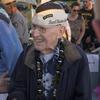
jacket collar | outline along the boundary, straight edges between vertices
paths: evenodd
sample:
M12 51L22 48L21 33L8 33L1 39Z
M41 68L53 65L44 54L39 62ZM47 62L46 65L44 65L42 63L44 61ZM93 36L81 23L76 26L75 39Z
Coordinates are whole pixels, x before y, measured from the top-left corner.
M63 43L64 47L64 53L65 57L70 64L72 64L76 61L80 59L81 59L81 57L80 53L74 44L68 41L64 41Z
M27 52L26 50L26 54L24 64L28 66L29 68L33 70L35 67L35 54L34 49L35 51L34 46L31 46Z
M63 43L64 47L64 54L67 61L71 64L72 64L76 61L80 59L81 59L81 57L80 53L76 47L75 45L68 41L64 41ZM27 52L25 58L25 62L23 63L29 67L29 68L33 70L34 68L35 70L35 54L34 50L35 52L34 46L31 46Z

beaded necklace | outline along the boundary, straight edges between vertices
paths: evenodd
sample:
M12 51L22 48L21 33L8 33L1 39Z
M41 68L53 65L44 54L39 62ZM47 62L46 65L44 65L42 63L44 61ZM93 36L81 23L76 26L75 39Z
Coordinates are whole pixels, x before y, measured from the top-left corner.
M59 83L61 74L61 67L63 63L64 55L64 47L61 41L58 43L59 47L59 55L56 65L56 72L55 77L53 82L54 86L53 95L52 100L56 100L56 88ZM42 73L43 67L41 61L39 57L37 57L36 60L36 74L37 88L37 100L41 100L41 99L43 96L43 88L42 81L42 77L43 71Z

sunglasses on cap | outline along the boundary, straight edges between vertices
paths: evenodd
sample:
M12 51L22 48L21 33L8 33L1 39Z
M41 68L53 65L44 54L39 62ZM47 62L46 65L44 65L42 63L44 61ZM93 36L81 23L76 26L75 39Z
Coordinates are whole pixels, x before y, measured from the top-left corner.
M93 1L91 0L84 0L83 3L88 3L89 1Z

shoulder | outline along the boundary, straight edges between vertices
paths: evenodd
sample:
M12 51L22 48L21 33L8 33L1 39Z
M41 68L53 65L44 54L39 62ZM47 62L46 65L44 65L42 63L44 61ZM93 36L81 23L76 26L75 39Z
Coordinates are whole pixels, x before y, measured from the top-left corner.
M16 16L18 19L19 20L25 21L25 17L23 15L20 11L17 11L16 14Z
M85 57L86 57L85 53L81 48L70 42L66 41L64 45L65 50L64 51L65 58L67 59L69 63L73 63L77 61L78 60L80 60L84 58Z
M5 20L0 19L0 34L5 35L9 33L9 27L10 25L4 21Z

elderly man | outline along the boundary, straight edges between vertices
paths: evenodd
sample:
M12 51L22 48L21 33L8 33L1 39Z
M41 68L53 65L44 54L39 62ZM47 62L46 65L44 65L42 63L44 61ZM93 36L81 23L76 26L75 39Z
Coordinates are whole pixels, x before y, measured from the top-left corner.
M8 100L14 100L12 99L23 100L91 100L90 82L89 71L88 62L86 56L82 50L63 38L63 34L68 30L66 30L67 16L68 16L59 4L51 2L47 2L45 3L40 5L36 8L36 12L33 18L32 37L33 35L34 44L27 48L21 55L16 66L15 70L12 75L12 87L9 91L9 93Z

